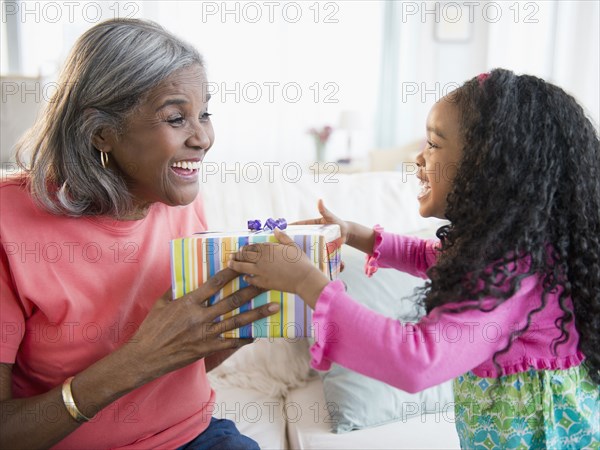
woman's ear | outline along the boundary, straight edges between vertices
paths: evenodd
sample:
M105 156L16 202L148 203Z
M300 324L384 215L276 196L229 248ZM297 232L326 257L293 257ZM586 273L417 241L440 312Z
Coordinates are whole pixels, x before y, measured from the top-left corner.
M92 145L99 151L109 153L112 149L112 133L105 128L104 128L97 131L92 137Z
M92 137L91 141L93 146L99 151L109 153L112 149L114 138L114 133L108 127L104 127L97 130ZM99 114L99 111L93 108L89 108L84 111L85 120L93 120L93 116Z

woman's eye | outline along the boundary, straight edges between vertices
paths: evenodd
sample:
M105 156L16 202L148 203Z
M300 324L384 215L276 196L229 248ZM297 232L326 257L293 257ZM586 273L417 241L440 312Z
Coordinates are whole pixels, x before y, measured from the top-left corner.
M200 120L203 121L208 121L212 115L211 113L205 112L200 116Z
M183 124L184 120L184 117L179 115L175 116L174 116L167 119L168 124L179 125Z

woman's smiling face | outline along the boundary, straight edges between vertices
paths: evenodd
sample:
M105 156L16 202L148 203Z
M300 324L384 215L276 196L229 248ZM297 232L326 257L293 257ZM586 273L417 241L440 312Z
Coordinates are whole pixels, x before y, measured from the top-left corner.
M434 217L444 219L447 202L447 197L451 190L459 162L462 156L463 141L460 131L460 116L458 108L452 99L452 93L437 102L431 109L427 119L427 145L417 156L417 163L419 167L418 177L421 181L422 189L418 196L420 215L424 217Z
M124 133L118 136L113 133L103 131L94 140L95 146L109 154L109 167L119 171L124 178L138 210L145 210L150 203L159 202L172 206L190 204L198 194L200 162L214 142L214 132L207 109L209 97L204 69L196 65L176 72L167 78L150 92L126 123Z

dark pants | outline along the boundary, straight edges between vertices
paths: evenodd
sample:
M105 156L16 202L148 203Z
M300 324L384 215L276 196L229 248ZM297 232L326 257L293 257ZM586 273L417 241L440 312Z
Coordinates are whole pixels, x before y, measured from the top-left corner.
M208 428L203 432L191 441L176 450L261 450L256 442L247 436L241 435L232 421L225 419L217 419L212 417Z

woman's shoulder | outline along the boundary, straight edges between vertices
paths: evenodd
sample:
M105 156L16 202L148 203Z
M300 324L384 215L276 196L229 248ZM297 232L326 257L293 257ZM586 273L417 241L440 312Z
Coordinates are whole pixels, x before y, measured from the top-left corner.
M3 214L10 210L31 206L33 206L33 200L30 190L29 179L26 174L20 174L8 175L2 174L0 182L0 195L1 197L0 204Z
M34 200L30 187L29 178L23 174L11 176L3 176L0 182L0 223L3 234L8 229L25 229L31 226L45 222L44 218L50 215L41 209Z
M21 173L9 174L2 172L0 180L0 187L3 193L15 195L27 195L28 191L29 177L25 173Z

